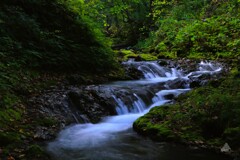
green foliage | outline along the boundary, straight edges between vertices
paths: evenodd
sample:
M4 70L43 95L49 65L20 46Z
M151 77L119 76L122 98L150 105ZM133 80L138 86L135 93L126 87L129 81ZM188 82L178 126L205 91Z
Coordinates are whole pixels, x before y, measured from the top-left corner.
M130 45L135 44L141 36L145 36L150 25L149 21L150 19L148 15L150 7L150 3L143 0L136 0L132 1L128 0L123 1L119 0L110 1L94 0L89 1L85 1L83 14L88 17L90 17L96 21L102 28L108 36L114 40L114 43L126 43Z
M144 53L140 54L141 59L147 61L153 61L159 59L155 56L150 54L142 54Z
M201 1L195 0L185 0L181 1L171 0L166 0L162 1L153 1L153 8L152 13L155 23L157 29L150 33L150 37L144 42L139 43L139 46L144 49L153 50L157 53L161 53L163 55L170 53L175 57L202 58L233 58L238 57L240 53L239 48L239 39L240 35L239 30L240 30L239 26L240 12L239 8L240 3L236 0L230 1L209 1L205 0Z
M73 8L73 1L67 1L63 4L56 0L51 0L50 2L44 1L20 1L13 1L11 2L3 1L1 7L0 19L5 23L1 23L1 36L0 38L1 54L0 60L10 61L24 65L24 66L38 68L52 70L90 70L90 68L99 68L99 70L106 70L113 65L114 61L112 52L107 41L99 30L95 27L93 22L79 13L79 10ZM80 2L78 7L81 7Z
M119 51L116 51L116 54L119 59L119 60L124 61L128 60L130 58L136 58L138 55L131 50L127 50L123 49Z
M118 67L115 60L110 41L105 36L94 20L92 20L83 13L84 6L83 1L75 0L68 1L58 0L1 0L0 3L0 131L0 146L7 154L15 151L18 146L24 147L27 138L27 143L32 140L32 131L34 127L26 124L35 124L48 127L53 126L56 122L54 119L46 118L39 120L29 121L29 115L25 115L29 110L25 106L28 96L32 96L48 86L53 85L62 80L66 73L79 72L83 74L98 75L101 73L106 73ZM32 145L29 149L31 153L30 157L41 157L42 149ZM1 154L1 158L5 156Z
M6 93L2 96L0 96L0 126L4 128L8 128L11 127L11 124L15 124L16 123L20 120L22 119L22 113L21 109L20 109L16 107L20 101L19 97L16 96L16 95L9 93L4 92ZM1 93L3 93L2 91Z
M239 92L240 88L240 80L236 79L230 78L217 83L220 83L219 87L209 85L208 86L193 90L186 94L179 97L176 104L158 107L154 108L148 113L134 122L134 129L142 134L158 140L161 139L168 140L172 138L177 141L186 142L192 141L193 142L202 141L207 144L211 145L220 146L227 142L229 143L231 147L236 148L240 145L238 142L240 141L239 133L240 119L238 115L240 114L240 96ZM170 134L171 138L168 138Z
M173 42L174 48L176 48L178 54L181 56L187 55L186 53L194 54L195 53L201 53L205 57L214 57L212 58L221 57L233 57L239 55L238 42L239 40L237 36L240 34L236 31L240 28L235 22L240 20L224 17L211 17L213 18L208 18L203 21L195 21L192 24L182 28L175 37L175 41Z
M140 60L143 61L153 61L158 59L157 56L152 55L152 54L141 53L139 52L135 53L133 50L129 50L121 49L120 51L116 51L116 54L120 61L126 61L131 58L133 58L138 61Z

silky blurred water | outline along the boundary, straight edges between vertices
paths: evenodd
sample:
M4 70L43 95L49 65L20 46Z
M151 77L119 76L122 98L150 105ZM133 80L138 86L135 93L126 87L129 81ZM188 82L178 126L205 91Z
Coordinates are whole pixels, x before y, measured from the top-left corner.
M185 146L168 143L157 143L139 136L134 132L130 129L122 132L118 132L111 134L112 135L104 138L93 145L94 143L84 147L82 145L76 146L76 143L73 143L71 147L66 148L61 144L53 143L49 146L49 150L53 158L59 160L226 160L230 159L225 156L202 150L194 149L189 148Z
M73 125L68 127L59 133L58 138L54 141L49 143L47 149L54 159L61 160L227 160L228 158L222 155L202 150L189 148L185 146L168 143L157 143L137 135L132 129L132 124L136 119L145 114L154 106L160 106L171 101L164 98L167 95L172 95L175 97L190 90L189 88L182 88L180 89L171 89L161 90L153 95L156 95L152 99L152 104L147 106L141 98L137 94L132 93L136 100L131 105L133 109L129 111L129 107L118 97L114 95L112 96L116 103L116 111L119 115L107 117L97 124L93 124L89 123ZM186 75L183 75L182 71L174 68L169 69L158 66L156 62L126 62L135 66L144 73L145 79L133 81L124 81L114 82L106 86L116 85L121 87L129 86L133 87L148 84L150 85L180 78L188 80L189 76L193 76L197 77L203 74L214 74L221 71L221 67L208 63L201 62L199 65L199 69Z

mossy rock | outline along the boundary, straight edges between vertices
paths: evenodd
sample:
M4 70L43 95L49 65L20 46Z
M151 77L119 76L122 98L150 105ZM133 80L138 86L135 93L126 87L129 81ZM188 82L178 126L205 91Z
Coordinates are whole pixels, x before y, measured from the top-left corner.
M129 59L130 58L135 58L139 56L135 53L134 52L133 50L128 50L122 49L122 50L115 52L117 54L118 58L119 58L123 61L125 61Z
M151 110L151 111L144 116L139 118L133 124L133 128L139 133L144 136L149 136L151 139L156 140L163 140L170 141L174 140L178 138L176 134L172 131L169 125L170 124L169 121L166 120L167 112L165 112L168 108L168 106L164 106L160 107L156 107L152 109Z
M155 56L151 54L140 54L141 59L145 61L153 61L158 60L157 56Z
M173 59L177 58L177 56L175 52L163 52L159 53L156 57L159 59Z
M209 146L221 147L226 142L234 149L240 148L240 120L239 116L240 112L240 80L235 78L228 78L221 80L218 84L213 86L210 82L208 86L202 87L191 91L181 96L176 99L176 104L158 107L154 107L150 112L136 120L133 125L134 130L140 134L151 138L155 140L172 140L178 142L183 142L189 144L201 142Z

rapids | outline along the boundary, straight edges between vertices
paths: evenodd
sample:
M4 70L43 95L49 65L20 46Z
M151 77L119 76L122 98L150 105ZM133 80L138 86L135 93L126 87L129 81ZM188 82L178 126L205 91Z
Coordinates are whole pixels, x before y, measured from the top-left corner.
M100 123L95 124L89 123L72 125L60 132L56 140L49 143L47 148L49 152L55 159L66 160L92 160L110 159L115 160L149 159L159 159L163 160L178 159L193 159L197 160L204 159L219 160L224 159L218 155L204 151L198 150L192 150L182 146L161 142L163 143L156 143L139 136L132 131L132 124L136 119L149 111L152 107L159 106L168 103L172 103L171 99L181 94L190 90L189 85L191 77L196 78L204 74L212 75L220 73L222 69L221 65L217 65L209 62L203 62L199 63L198 68L194 71L186 74L182 69L165 67L161 66L156 62L140 62L128 61L123 64L134 67L143 73L144 78L138 80L113 82L108 84L104 84L101 86L116 87L116 86L121 88L128 87L132 92L131 104L125 104L121 96L119 97L113 93L112 97L116 104L116 113L119 115L104 117ZM146 85L154 87L153 85L165 85L166 89L162 89L157 91L153 90L149 91L155 96L150 97L151 104L147 103L141 96L134 92L134 88L139 87L144 90ZM186 84L181 88L174 89L166 87L168 82L177 79L185 80ZM170 94L172 98L167 98Z

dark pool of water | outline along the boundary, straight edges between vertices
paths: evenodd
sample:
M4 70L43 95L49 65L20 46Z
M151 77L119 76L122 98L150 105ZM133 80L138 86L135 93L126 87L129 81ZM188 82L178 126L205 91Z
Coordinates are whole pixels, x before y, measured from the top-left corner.
M49 147L50 154L52 155L53 159L64 160L229 160L230 158L223 155L203 150L197 149L192 149L186 146L167 143L161 142L163 143L157 143L139 136L131 130L115 134L115 138L112 137L111 140L107 140L106 142L101 142L102 144L95 147L88 147L80 149L66 148L61 147L56 144Z

